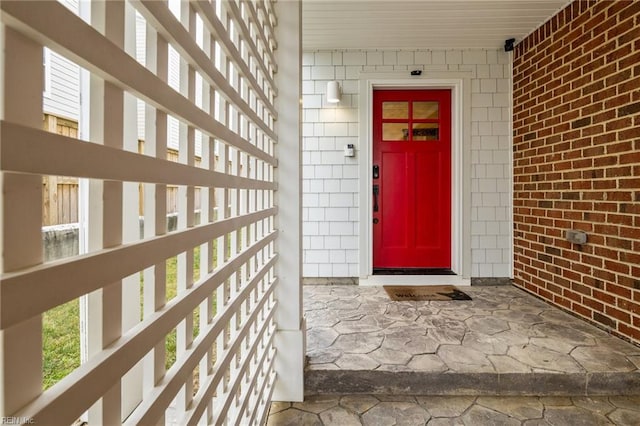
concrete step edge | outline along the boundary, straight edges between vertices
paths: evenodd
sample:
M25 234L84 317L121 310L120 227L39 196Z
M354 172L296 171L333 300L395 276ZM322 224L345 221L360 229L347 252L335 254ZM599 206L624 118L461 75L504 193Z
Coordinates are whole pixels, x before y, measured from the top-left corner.
M410 395L502 395L523 396L527 395L572 396L607 395L640 395L640 373L634 372L567 373L447 373L401 371L325 370L306 370L305 375L305 391L306 395L321 394L387 394Z

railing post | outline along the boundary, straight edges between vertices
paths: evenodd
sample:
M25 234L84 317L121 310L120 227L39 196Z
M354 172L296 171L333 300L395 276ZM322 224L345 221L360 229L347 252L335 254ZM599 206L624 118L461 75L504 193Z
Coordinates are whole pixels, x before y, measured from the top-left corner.
M215 204L215 189L211 187L200 189L200 211L202 224L215 222L214 210ZM215 170L215 138L201 134L201 166L209 170ZM214 241L208 241L200 246L200 275L209 274L214 268ZM200 312L199 325L201 330L205 330L212 320L215 314L214 305L216 294L212 293L200 306ZM203 108L213 117L215 108L215 90L204 81L201 88L202 104ZM211 374L212 368L215 361L214 344L199 363L199 376L200 380ZM203 33L203 49L213 61L215 53L215 40L205 27ZM211 422L213 403L209 402L202 421L206 423Z
M149 238L166 234L167 228L167 184L155 184L147 183L144 190L145 203L144 212L144 238ZM161 159L167 159L167 113L147 104L145 112L145 142L144 146L145 154ZM161 261L144 271L144 318L147 319L166 304L166 259ZM146 28L146 54L145 58L147 66L153 72L164 82L168 82L168 43L155 29L147 23ZM143 383L143 397L151 393L154 387L165 375L165 368L166 348L164 338L145 359L145 367ZM164 417L160 417L159 423L164 423Z
M122 182L93 180L89 185L88 246L89 252L120 245L122 241L123 216L122 211L123 187ZM107 146L122 149L123 143L123 114L124 94L122 89L92 74L90 80L90 138L92 142L101 143ZM108 345L122 335L122 281L117 281L88 295L87 323L88 333L88 357L98 354ZM91 25L112 41L124 49L125 3L118 1L113 2L91 2ZM118 424L121 420L121 384L119 380L89 411L89 424Z
M194 203L195 199L195 191L193 186L178 186L178 230L184 230L195 225ZM179 125L179 143L178 162L194 167L195 161L195 128L181 121ZM184 293L193 286L194 260L194 250L191 249L177 256L177 290L178 294ZM180 359L181 355L192 344L194 331L192 312L177 326L176 358ZM192 102L195 103L195 68L181 60L180 65L180 92ZM190 373L184 385L176 398L176 409L180 416L187 409L193 400L193 373ZM195 38L195 13L189 2L181 2L181 9L180 20L191 36Z
M139 182L123 182L122 239L123 244L134 242L140 240L139 199ZM140 323L141 311L140 274L136 273L122 279L122 334ZM132 412L142 399L142 361L122 378L122 418L124 419ZM122 146L123 150L138 153L137 105L135 97L125 91L123 99L123 136ZM135 58L136 52L136 11L128 1L125 5L124 32L124 50Z
M276 204L280 206L278 220L279 237L277 241L277 248L279 255L279 264L277 270L279 280L276 292L276 298L279 302L277 316L277 328L275 342L277 351L275 365L277 376L273 399L279 401L302 401L304 396L305 325L302 308L301 263L301 126L300 120L301 78L301 1L288 1L276 3L278 22L276 32L279 45L276 53L278 68L276 78L279 93L277 99L278 111L277 132L279 136L277 151L280 161L276 170L278 186L276 193Z
M7 273L42 263L43 257L41 228L42 224L42 179L41 175L19 174L0 171L0 186L2 193L0 200L0 252L0 273ZM38 129L42 127L43 47L0 22L0 119ZM42 393L42 327L41 314L14 326L0 330L0 416L7 418L28 402Z

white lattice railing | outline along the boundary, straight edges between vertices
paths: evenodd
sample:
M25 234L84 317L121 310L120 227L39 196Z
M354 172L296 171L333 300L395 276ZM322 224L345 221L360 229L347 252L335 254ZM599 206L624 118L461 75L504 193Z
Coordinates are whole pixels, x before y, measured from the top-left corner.
M275 11L271 1L179 1L180 13L172 12L165 1L91 1L90 18L82 19L55 1L5 1L1 2L2 100L0 129L1 239L0 321L1 351L0 415L38 424L69 424L86 414L90 424L224 423L235 424L263 423L275 382L276 282L277 242L275 190L276 98ZM74 176L90 180L85 213L88 253L51 263L42 263L42 175ZM80 140L42 131L43 45L64 56L90 73L88 106L79 126L90 129ZM56 306L85 296L87 300L86 362L44 392L42 381L42 315ZM166 184L179 186L178 231L166 233ZM167 161L167 118L179 119L179 162ZM136 60L136 11L146 22L144 65ZM177 296L167 299L166 260L177 255ZM169 86L169 45L180 54L179 92ZM166 339L176 331L176 361L166 369ZM144 184L144 237L138 236L139 183ZM138 154L137 120L145 121L145 153ZM194 188L200 187L201 219L196 224ZM201 166L194 165L195 141L202 143ZM136 98L146 104L144 118L136 114Z

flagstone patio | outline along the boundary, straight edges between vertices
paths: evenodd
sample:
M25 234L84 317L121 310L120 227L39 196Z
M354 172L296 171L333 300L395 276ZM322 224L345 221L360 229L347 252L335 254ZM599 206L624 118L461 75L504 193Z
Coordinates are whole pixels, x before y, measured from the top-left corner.
M640 395L640 348L611 335L598 328L545 303L520 289L510 286L463 287L473 300L469 301L394 302L389 299L382 287L336 286L305 286L304 292L308 334L307 339L308 366L306 372L306 394L336 394L473 395Z
M346 395L320 395L309 398L305 403L273 403L267 426L333 425L340 426L363 425L379 426L388 425L404 425L408 426L425 425L433 426L456 425L482 426L489 425L519 426L566 425L614 425L627 426L640 424L640 397L616 396L588 397L551 397L433 396Z
M269 426L292 425L417 425L486 425L610 424L619 425L640 424L640 348L551 306L513 286L463 287L464 291L472 297L471 301L394 302L389 299L382 287L363 287L351 285L304 286L304 305L307 322L307 347L308 363L305 374L306 399L304 403L273 403L268 422Z

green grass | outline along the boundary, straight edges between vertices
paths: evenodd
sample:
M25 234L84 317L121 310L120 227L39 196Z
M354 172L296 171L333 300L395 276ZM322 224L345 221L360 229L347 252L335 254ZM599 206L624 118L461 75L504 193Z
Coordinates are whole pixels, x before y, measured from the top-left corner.
M80 365L80 335L79 312L79 300L74 300L50 310L43 315L43 389L49 388L70 373ZM177 292L177 256L166 260L166 290L167 300L174 298ZM175 329L166 337L166 367L169 368L176 360L176 331ZM196 247L194 251L194 282L200 278L200 248ZM194 313L194 337L199 333L199 308ZM143 284L142 274L140 273L141 293ZM213 259L216 256L214 243Z
M166 279L167 284L166 295L167 302L172 299L177 295L177 257L174 257L167 260ZM165 367L168 368L175 363L177 350L177 332L175 328L167 335L166 342L166 356ZM200 249L198 246L194 251L194 282L198 280L200 275ZM199 309L196 309L193 316L193 331L194 338L199 334Z
M43 385L46 390L80 365L80 335L79 312L79 300L77 299L46 312L43 316Z

